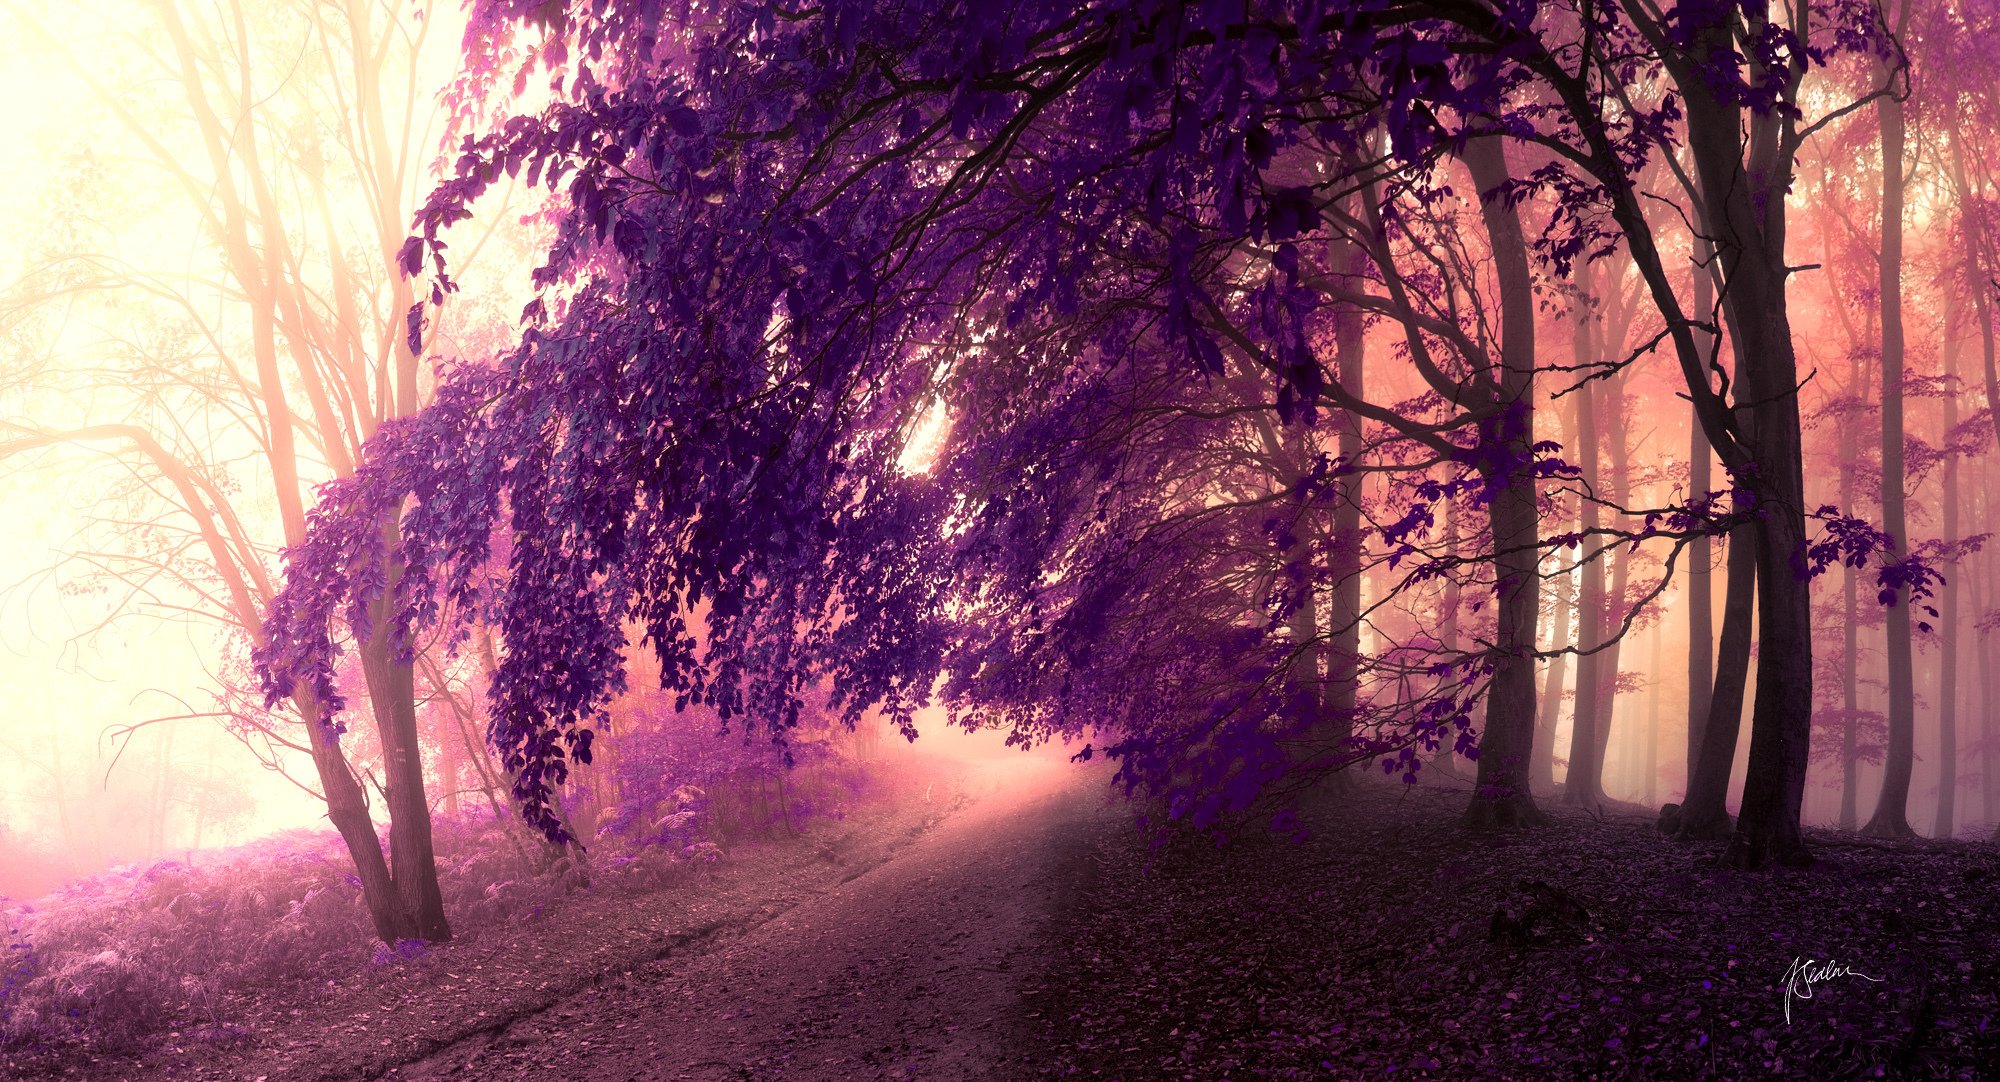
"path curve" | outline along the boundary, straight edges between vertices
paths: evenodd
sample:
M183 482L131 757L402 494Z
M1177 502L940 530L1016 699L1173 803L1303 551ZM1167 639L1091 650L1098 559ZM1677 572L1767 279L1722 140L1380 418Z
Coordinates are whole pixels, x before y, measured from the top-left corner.
M398 1079L526 1078L608 1082L765 1079L968 1079L1013 1077L1024 1049L1023 1004L1045 962L1041 933L1069 878L1057 872L1079 838L1107 821L1102 774L1055 761L1014 762L981 770L973 790L985 794L899 856L697 957L666 958L571 997L469 1045L456 1046L388 1073Z

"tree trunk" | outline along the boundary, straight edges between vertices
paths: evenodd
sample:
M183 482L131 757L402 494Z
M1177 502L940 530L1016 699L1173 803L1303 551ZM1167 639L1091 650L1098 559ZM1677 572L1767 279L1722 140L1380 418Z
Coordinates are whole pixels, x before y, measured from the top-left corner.
M1604 801L1603 774L1616 702L1622 650L1619 633L1629 568L1622 546L1610 546L1582 567L1579 644L1588 651L1579 658L1576 702L1564 802L1594 809ZM1623 398L1609 381L1588 383L1578 394L1579 461L1594 496L1622 504L1628 456L1622 434L1607 439L1601 410ZM1582 529L1587 537L1602 525L1602 508L1587 499L1582 508ZM1578 364L1594 359L1600 336L1585 334L1579 329ZM1612 418L1614 430L1621 418Z
M428 801L425 793L421 752L418 742L411 665L396 659L387 633L379 633L360 645L362 664L382 741L386 772L384 793L390 816L390 859L398 902L413 918L416 936L436 943L451 939L435 869Z
M1903 164L1905 139L1903 102L1888 95L1877 102L1882 162L1881 189L1882 227L1879 261L1881 328L1881 499L1884 528L1898 556L1905 552L1908 539L1905 506L1904 429L1903 386L1905 351L1901 296L1904 190ZM1911 618L1908 589L1898 589L1887 611L1888 743L1883 782L1875 811L1862 832L1878 837L1906 837L1914 833L1907 821L1907 806L1914 756L1914 685Z
M1358 709L1363 526L1362 507L1364 476L1358 468L1363 451L1362 421L1358 416L1343 411L1336 415L1338 452L1343 471L1336 477L1328 560L1330 587L1330 623L1326 648L1326 697L1323 723L1328 726L1335 761L1346 761ZM1365 323L1362 311L1350 305L1340 305L1334 317L1334 347L1338 386L1355 400L1365 399ZM1362 247L1343 235L1332 242L1331 263L1333 274L1357 276L1367 268Z
M1501 308L1501 414L1485 437L1503 444L1510 466L1490 504L1497 601L1493 676L1488 689L1486 721L1480 739L1476 786L1464 820L1475 828L1521 826L1543 821L1528 784L1535 713L1536 637L1540 592L1536 478L1532 466L1535 351L1535 302L1526 244L1517 210L1496 195L1510 175L1501 138L1490 136L1468 140L1462 156L1481 199L1482 217L1490 240Z
M1939 589L1940 612L1936 638L1939 654L1938 723L1939 757L1939 795L1934 835L1940 838L1952 838L1956 828L1958 665L1958 567L1953 567L1948 579ZM1942 354L1947 387L1943 403L1943 428L1947 439L1958 423L1957 388L1959 344L1956 323L1956 306L1947 300ZM1947 451L1943 467L1943 501L1942 518L1943 542L1952 546L1959 538L1959 511L1958 456Z
M2000 369L1996 365L1996 344L1988 276L1994 272L1991 242L1984 229L1984 215L1973 205L1985 197L1984 182L1978 191L1969 184L1964 162L1964 148L1968 135L1955 131L1949 142L1952 159L1952 177L1965 223L1971 234L1971 242L1964 263L1967 288L1973 299L1975 316L1981 331L1983 381L1988 405L2000 405ZM2000 423L1991 427L1997 448L2000 448Z
M1859 616L1855 568L1843 565L1843 604L1844 608L1843 649L1844 655L1843 690L1844 718L1842 730L1842 790L1838 825L1840 830L1853 831L1858 823L1858 775L1857 742L1858 710L1858 622Z
M1722 627L1709 713L1702 723L1703 739L1682 809L1679 833L1686 838L1718 838L1727 836L1731 823L1726 803L1741 725L1743 701L1747 685L1756 576L1756 553L1752 527L1745 524L1728 537Z
M1686 793L1692 789L1692 780L1702 741L1702 733L1713 691L1714 655L1713 594L1711 568L1714 555L1712 539L1705 534L1690 542L1688 586L1687 723ZM1701 498L1712 489L1712 448L1692 405L1690 409L1689 500ZM1696 238L1696 254L1700 264L1693 269L1693 301L1696 318L1711 319L1714 308L1713 250L1705 239ZM1705 357L1715 349L1715 336L1702 329L1695 332L1696 347Z
M1598 741L1594 749L1599 790L1602 795L1603 766L1608 750L1618 697L1622 658L1622 638L1612 638L1622 630L1630 571L1629 550L1624 546L1615 546L1602 557L1609 562L1609 582L1600 623L1600 639L1610 640L1599 655L1602 659L1597 690ZM1610 464L1604 480L1607 498L1620 505L1626 504L1629 496L1630 461L1629 433L1624 418L1622 382L1615 377L1604 384L1602 395L1611 402L1616 412L1605 435ZM1622 326L1616 338L1622 343ZM1604 419L1600 414L1600 429Z
M1755 868L1769 861L1792 865L1811 863L1799 823L1809 760L1812 680L1810 588L1795 567L1806 542L1802 516L1779 512L1758 523L1759 663L1753 710L1752 741L1737 829L1726 860L1738 868ZM1775 471L1785 461L1800 463L1796 440L1789 447L1772 448L1762 465ZM1801 495L1802 479L1789 486L1791 496Z
M1857 760L1859 638L1860 615L1856 569L1848 564L1842 563L1843 647L1842 793L1838 823L1840 830L1855 830L1858 822L1859 765ZM1854 479L1860 463L1857 425L1842 426L1842 467L1839 486L1840 505L1851 513L1856 498ZM1860 398L1865 377L1864 367L1857 349L1851 357L1849 386L1856 398Z
M1664 670L1664 625L1656 622L1652 631L1648 690L1650 699L1646 743L1643 759L1645 773L1641 790L1642 803L1650 808L1655 805L1659 769L1658 756L1662 691L1658 681Z
M1583 652L1578 659L1571 742L1562 799L1565 803L1594 809L1604 801L1600 777L1607 719L1601 714L1606 661L1604 617L1607 609L1604 554L1586 561L1580 569L1578 645ZM1602 525L1602 510L1592 497L1603 493L1602 449L1597 406L1598 383L1592 380L1575 393L1578 436L1576 455L1587 497L1581 500L1580 527L1585 539L1577 551L1587 554L1591 546L1602 543L1595 535ZM1582 367L1597 359L1591 319L1584 300L1590 296L1592 277L1586 268L1578 268L1576 285L1580 295L1573 313L1573 363Z
M1991 632L1975 632L1975 642L1981 675L1981 719L1982 801L1986 822L1996 823L1996 833L2000 835L2000 710L1996 710L1995 668L2000 659L1996 659ZM1989 573L1982 612L1990 612L1995 594Z
M1555 785L1553 774L1553 748L1570 657L1567 650L1575 641L1570 629L1573 608L1574 588L1565 574L1558 580L1550 650L1557 651L1548 664L1541 697L1531 769L1531 784L1538 792L1553 792Z
M443 714L434 711L433 736L439 751L439 775L444 814L451 820L457 820L461 811L461 750L455 733L456 725L447 725Z
M1439 608L1438 635L1441 656L1450 660L1460 656L1459 615L1463 605L1462 590L1456 577L1447 575ZM1455 731L1441 730L1437 733L1438 743L1427 761L1426 767L1456 779L1454 752ZM1448 502L1442 510L1445 516L1444 533L1446 551L1460 551L1462 511Z
M373 632L357 646L383 750L386 773L385 799L390 813L390 858L398 900L414 922L417 937L438 943L451 939L436 872L431 820L417 723L412 662L398 657L390 620L399 567L387 570L383 597L372 607ZM384 526L388 552L394 552L398 524L393 516Z
M2000 403L2000 370L1996 370L1996 341L1988 275L1994 267L1989 239L1984 232L1982 215L1974 210L1964 214L1973 238L1964 265L1968 290L1973 299L1975 316L1980 332L1983 382L1989 408ZM1996 725L1993 660L1989 634L1975 631L1975 644L1981 677L1981 721L1982 803L1986 821L1995 824L1993 840L2000 843L2000 725ZM1968 184L1963 158L1964 136L1955 133L1950 141L1954 182L1962 208L1968 208L1985 193L1975 190ZM1983 617L1997 597L1990 576L1981 576L1986 587L1978 611ZM1990 427L2000 448L2000 423ZM1982 528L1991 527L1991 515L1982 515ZM1981 486L1982 506L1991 509Z
M1972 646L1980 675L1979 722L1982 809L1984 822L2000 825L2000 725L1996 725L1995 678L1994 673L1995 661L1991 634L1978 627L1979 621L1975 621ZM1993 610L1995 595L1990 563L1981 563L1982 572L1972 578L1974 585L1975 611L1983 616ZM1982 491L1978 501L1982 533L1990 530L1990 498Z
M1313 532L1302 517L1292 527L1298 539L1286 557L1285 585L1302 593L1288 622L1291 656L1286 675L1286 719L1295 737L1314 744L1324 692L1323 678L1318 670L1321 652L1318 648L1319 630L1313 586L1316 580L1313 550ZM1296 486L1298 477L1279 479Z
M1754 700L1752 742L1741 813L1727 861L1744 868L1775 859L1791 864L1811 861L1798 825L1807 771L1813 696L1811 600L1806 582L1795 573L1806 541L1798 367L1788 316L1785 201L1794 171L1782 138L1786 121L1776 110L1753 113L1741 99L1721 96L1695 58L1733 49L1739 29L1755 34L1770 24L1768 0L1706 9L1683 30L1689 45L1670 54L1675 85L1684 95L1688 145L1705 199L1705 227L1715 241L1725 285L1723 308L1737 366L1735 382L1736 432L1723 431L1723 417L1711 403L1703 421L1712 442L1729 437L1739 482L1755 500L1760 660ZM1615 210L1636 258L1652 262L1645 270L1664 312L1677 310L1633 193ZM1694 354L1692 338L1681 328L1675 343L1691 388L1707 392L1706 359Z
M419 935L413 913L399 899L367 803L366 792L354 775L333 734L327 730L318 703L302 692L293 698L309 737L315 767L326 801L328 818L342 837L360 879L363 899L378 938L389 943Z

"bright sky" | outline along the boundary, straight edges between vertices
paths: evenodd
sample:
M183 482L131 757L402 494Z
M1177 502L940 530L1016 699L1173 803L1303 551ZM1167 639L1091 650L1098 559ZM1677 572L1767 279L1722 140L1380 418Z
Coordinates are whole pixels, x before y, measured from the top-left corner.
M10 209L0 212L0 420L42 429L127 420L140 414L127 371L137 355L201 352L182 326L134 313L159 312L158 302L81 300L39 306L39 324L14 330L22 291L52 280L35 265L38 253L65 250L58 233L70 229L106 268L140 271L230 334L242 318L222 292L215 248L204 241L195 205L120 122L105 100L108 94L136 115L160 118L150 130L197 175L213 175L184 115L180 88L152 55L170 50L142 5L113 0L82 5L30 5L0 0L0 198ZM170 612L188 599L169 590L94 634L122 594L78 591L89 569L68 554L117 544L117 531L91 521L144 516L146 507L115 492L128 475L115 459L98 452L63 450L0 458L0 725L0 826L50 840L60 837L50 779L60 776L71 793L102 794L114 726L209 708L210 673L221 661L210 626ZM178 770L215 779L253 800L255 812L226 829L210 826L204 844L234 841L281 828L324 824L315 805L205 718L151 727L133 741L116 768L112 788L151 785L167 747ZM283 123L330 126L340 103L318 89L296 99L305 40L291 58L260 58L259 85ZM439 122L423 123L456 61L457 25L440 25L428 37L416 82L417 126L435 140ZM308 139L266 134L266 164L274 175L298 166L291 157ZM329 211L340 228L367 215L358 197ZM226 5L181 5L189 21L219 18ZM175 416L172 421L199 430L226 427L226 418ZM353 260L371 259L368 233L357 230L347 247ZM24 387L19 377L42 354L49 376ZM306 190L292 177L276 177L281 199ZM252 519L270 515L268 495L246 504ZM246 472L238 480L247 492L269 491ZM129 834L142 826L128 821L97 828ZM279 7L244 6L253 23ZM77 172L78 155L88 155L96 172ZM407 13L412 5L394 2L374 9ZM446 3L441 17L458 18L458 4ZM35 24L68 45L56 49ZM229 453L251 457L241 439Z

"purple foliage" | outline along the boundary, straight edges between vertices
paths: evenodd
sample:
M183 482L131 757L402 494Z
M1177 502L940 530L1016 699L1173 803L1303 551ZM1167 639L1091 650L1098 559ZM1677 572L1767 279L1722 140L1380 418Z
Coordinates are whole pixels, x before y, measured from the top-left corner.
M1886 608L1901 603L1920 606L1934 619L1938 610L1928 602L1945 580L1939 565L1947 554L1940 548L1920 546L1898 554L1895 539L1865 520L1842 513L1829 504L1818 508L1813 516L1822 523L1822 535L1809 542L1797 572L1803 577L1816 577L1832 566L1844 565L1858 569L1865 567L1871 559L1876 560L1877 601ZM1917 627L1928 634L1932 625L1920 620Z
M566 832L550 803L623 687L625 627L639 625L675 703L785 739L823 682L848 723L875 706L906 731L940 679L961 720L1009 725L1021 743L1106 724L1124 781L1200 821L1242 807L1286 774L1440 738L1432 701L1465 718L1483 670L1373 659L1381 682L1426 684L1360 724L1362 749L1303 751L1302 647L1283 632L1304 593L1283 558L1302 509L1213 514L1176 507L1159 482L1187 467L1186 440L1224 428L1218 387L1284 426L1314 420L1333 389L1316 346L1337 308L1316 288L1323 216L1342 184L1310 164L1373 159L1386 133L1384 220L1407 232L1396 198L1436 207L1450 194L1432 168L1477 129L1567 146L1500 194L1549 208L1536 250L1558 273L1612 246L1604 195L1670 146L1681 105L1672 93L1577 113L1605 84L1638 85L1664 69L1659 46L1620 4L1556 12L1534 2L1285 4L835 2L790 12L765 3L474 3L468 100L548 67L557 97L537 115L505 116L468 135L398 258L406 273L434 272L433 306L452 290L447 232L494 183L516 176L567 201L514 350L445 372L432 408L380 430L355 476L325 488L256 655L270 697L307 689L337 713L337 625L411 644L418 629L488 621L506 648L490 692L490 732L529 821L557 840ZM1545 444L1524 455L1518 404L1499 403L1430 424L1457 475L1404 510L1385 536L1410 545L1439 497L1480 504L1525 469L1544 479L1570 472ZM1816 6L1816 37L1771 24L1705 70L1727 98L1778 109L1782 69L1866 44L1876 22L1862 4ZM953 438L929 476L912 476L901 461L911 429L935 407L949 417ZM389 588L382 512L404 506L388 628L371 627L370 608ZM1683 3L1664 22L1669 41L1685 45L1728 10ZM1574 74L1564 65L1580 32L1616 60ZM1413 585L1456 567L1427 559Z
M674 710L671 696L658 690L628 696L619 703L615 776L617 802L599 832L616 834L635 845L659 845L687 856L713 860L718 801L740 797L743 789L775 781L783 794L777 814L790 824L818 814L838 814L846 802L826 792L818 772L794 768L833 766L846 758L832 740L835 721L822 713L824 696L810 696L802 723L779 740L760 730L729 731L713 710L701 707Z
M397 939L393 945L385 943L377 945L371 958L371 964L377 967L403 961L409 961L425 956L428 952L428 945L425 940L413 938Z

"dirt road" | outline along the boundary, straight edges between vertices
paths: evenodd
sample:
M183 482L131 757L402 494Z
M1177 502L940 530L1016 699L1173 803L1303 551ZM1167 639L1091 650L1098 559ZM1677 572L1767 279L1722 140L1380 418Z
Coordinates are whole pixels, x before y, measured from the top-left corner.
M977 1078L1015 1077L1026 1038L1023 1028L1045 959L1039 936L1066 878L1052 868L1074 850L1073 839L1107 824L1101 775L1046 761L1023 765L1019 761L983 769L970 787L978 799L900 855L698 956L669 958L634 970L506 1027L392 1070L388 1078L524 1078L578 1080Z

